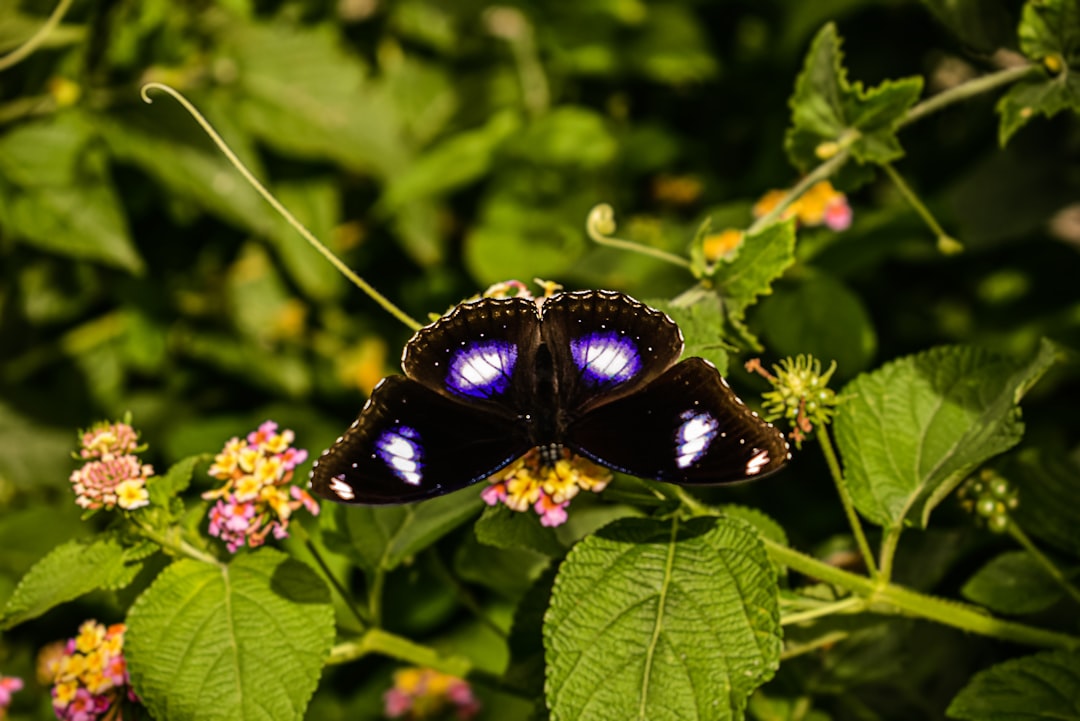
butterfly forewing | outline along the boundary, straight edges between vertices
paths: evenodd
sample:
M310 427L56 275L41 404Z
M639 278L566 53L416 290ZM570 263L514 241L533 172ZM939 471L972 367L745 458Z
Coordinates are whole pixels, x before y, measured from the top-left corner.
M674 366L637 392L598 407L573 422L567 431L566 444L580 454L617 470L641 477L676 483L707 485L743 481L764 476L780 468L789 458L789 448L782 434L747 408L728 387L714 366L699 358L691 358Z
M683 350L683 338L677 326L666 314L648 307L623 294L606 291L584 291L560 294L546 300L542 307L541 338L552 355L558 407L571 419L596 406L633 392L661 374L677 360Z
M403 376L391 376L378 385L355 423L314 465L311 478L311 489L322 497L343 502L375 505L416 501L461 489L489 475L525 453L532 445L506 418L451 399Z
M431 389L465 403L478 405L512 417L533 405L535 357L540 340L540 315L534 302L523 298L485 299L462 304L449 314L420 330L407 344L401 361L406 375Z

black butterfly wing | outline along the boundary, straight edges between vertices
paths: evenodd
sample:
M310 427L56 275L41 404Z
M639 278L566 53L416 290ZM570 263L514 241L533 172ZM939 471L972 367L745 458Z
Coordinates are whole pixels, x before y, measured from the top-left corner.
M487 409L491 412L517 416L529 411L534 403L536 353L540 340L540 313L534 301L522 298L485 299L461 304L448 314L416 333L406 346L402 358L402 366L406 375L433 390L467 404Z
M641 477L682 484L713 485L759 478L778 470L790 457L788 445L781 433L749 410L727 385L714 366L699 358L691 358L672 367L639 391L602 405L573 421L567 430L565 442L574 451L608 467Z
M356 421L314 464L310 483L313 493L329 500L367 505L407 503L459 490L490 475L529 450L530 444L517 425L509 422L507 418L452 399L403 376L390 376L377 386Z
M581 291L560 294L546 300L542 307L541 337L552 358L558 407L566 417L571 419L599 405L642 388L672 365L682 353L683 339L678 326L665 314L620 293L608 291Z

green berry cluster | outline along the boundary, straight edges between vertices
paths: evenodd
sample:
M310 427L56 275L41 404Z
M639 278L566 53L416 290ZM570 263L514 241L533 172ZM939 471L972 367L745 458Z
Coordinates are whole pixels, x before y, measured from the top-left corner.
M960 488L958 494L962 507L972 514L992 532L1003 533L1009 526L1009 513L1019 506L1018 491L1009 481L991 469L983 469L978 475L967 480Z

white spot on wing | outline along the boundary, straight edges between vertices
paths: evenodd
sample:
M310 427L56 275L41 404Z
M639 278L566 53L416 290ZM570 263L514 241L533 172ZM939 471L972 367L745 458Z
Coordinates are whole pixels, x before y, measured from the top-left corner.
M330 480L329 490L343 500L347 501L351 500L355 497L355 493L351 486L340 477L335 477Z
M768 465L770 458L769 453L767 449L762 449L755 454L747 463L746 468L746 474L751 476L760 473L764 467Z

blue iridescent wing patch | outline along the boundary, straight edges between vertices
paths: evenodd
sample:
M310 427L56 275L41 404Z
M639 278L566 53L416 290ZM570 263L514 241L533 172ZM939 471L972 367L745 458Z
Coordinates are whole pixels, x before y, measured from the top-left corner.
M518 349L514 343L503 340L467 342L459 348L454 349L447 365L447 373L444 380L446 389L453 394L473 398L493 399L503 395L509 390L518 359Z

